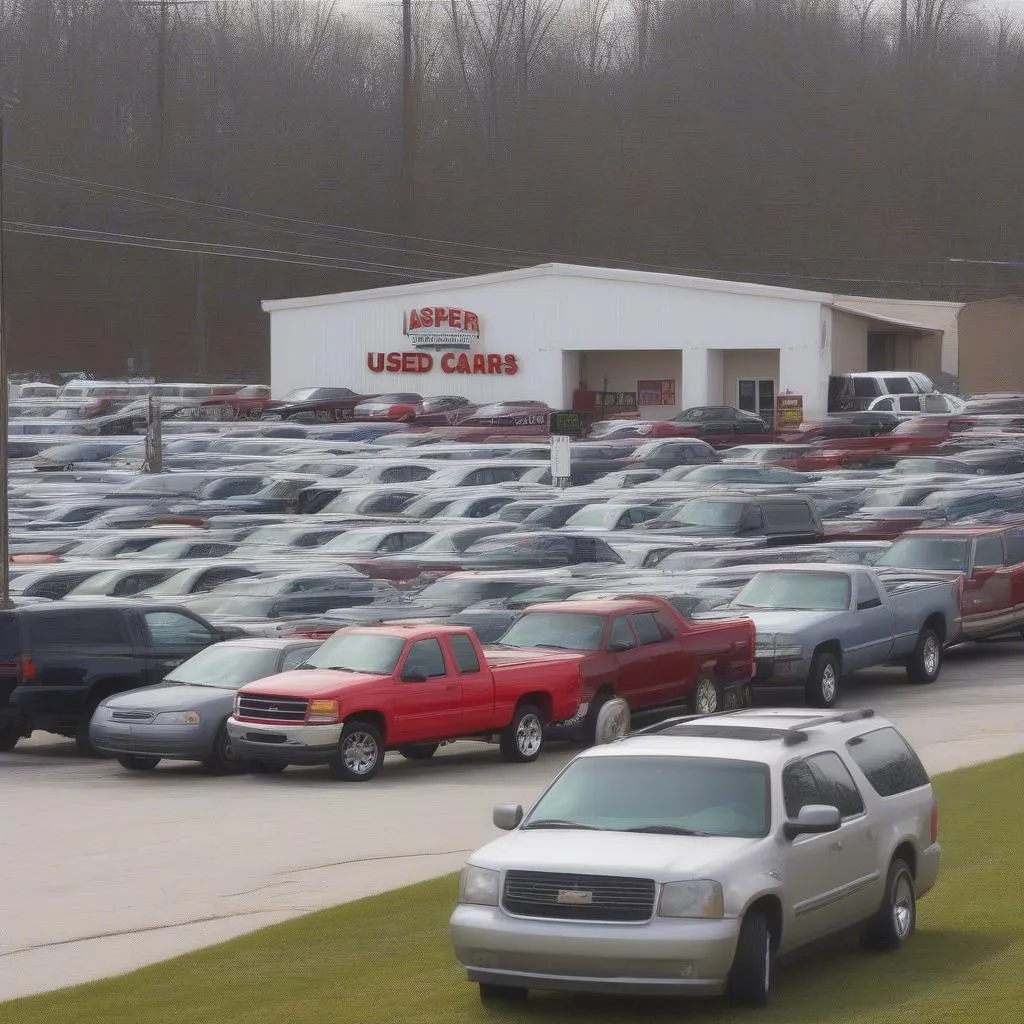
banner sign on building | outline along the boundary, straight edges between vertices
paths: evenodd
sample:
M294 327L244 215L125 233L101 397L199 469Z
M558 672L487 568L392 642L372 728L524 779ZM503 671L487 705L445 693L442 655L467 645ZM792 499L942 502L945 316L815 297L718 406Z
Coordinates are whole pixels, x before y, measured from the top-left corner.
M415 349L458 349L467 350L480 340L480 321L477 313L453 307L425 307L411 311L404 316L403 331Z
M641 380L637 382L637 403L642 406L674 406L676 402L676 384L674 379L663 379L661 380Z

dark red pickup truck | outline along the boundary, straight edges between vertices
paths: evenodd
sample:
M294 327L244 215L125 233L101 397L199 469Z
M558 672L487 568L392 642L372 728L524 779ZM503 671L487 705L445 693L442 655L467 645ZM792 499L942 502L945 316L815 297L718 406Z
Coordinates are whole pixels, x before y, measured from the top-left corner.
M231 746L238 756L272 771L291 765L326 764L337 779L366 782L379 772L386 750L396 749L410 760L429 759L441 743L460 738L497 740L505 761L529 762L539 757L549 725L578 718L582 701L581 658L570 653L506 652L497 660L486 656L472 630L458 626L399 624L375 627L341 629L311 655L306 668L272 676L240 687L227 728Z
M488 651L491 660L499 656L490 652L518 649L573 651L583 654L583 698L587 708L579 723L586 741L592 743L600 707L613 697L622 697L633 712L687 703L698 713L712 713L722 709L728 697L748 697L747 687L755 671L755 625L747 618L702 622L688 621L668 601L653 597L569 601L529 606Z

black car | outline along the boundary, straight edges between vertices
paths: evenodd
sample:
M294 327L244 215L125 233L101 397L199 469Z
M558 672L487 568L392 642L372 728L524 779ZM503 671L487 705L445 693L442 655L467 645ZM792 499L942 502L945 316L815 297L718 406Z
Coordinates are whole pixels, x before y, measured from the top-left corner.
M642 525L644 529L665 531L673 536L763 538L768 545L818 543L824 538L824 527L815 502L804 494L759 495L726 495L710 497L695 497L671 507L659 517Z
M708 406L684 409L671 420L699 434L769 434L770 429L767 423L755 413L730 406Z
M721 461L721 456L709 443L695 438L667 438L652 440L641 445L623 462L622 468L643 468L661 470L666 470L681 466L697 466L715 464Z
M234 630L217 629L202 618L180 608L155 603L143 605L106 601L94 604L42 604L0 611L0 749L11 750L21 738L39 729L74 738L80 754L93 754L88 725L93 711L104 697L160 682L170 670L212 644L236 635Z
M357 405L376 396L358 394L347 388L317 387L307 387L290 391L280 399L268 402L264 410L264 416L316 422L347 422L354 420L354 410Z

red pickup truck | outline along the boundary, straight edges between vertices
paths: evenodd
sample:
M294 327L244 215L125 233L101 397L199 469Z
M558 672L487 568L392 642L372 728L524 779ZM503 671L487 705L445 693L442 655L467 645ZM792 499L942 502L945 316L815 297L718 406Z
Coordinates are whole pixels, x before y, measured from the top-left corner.
M336 779L366 782L379 772L386 750L396 749L410 760L429 759L441 744L459 738L497 740L505 761L530 762L540 755L549 725L577 718L583 699L579 655L524 652L490 661L470 628L452 626L396 624L376 627L341 629L311 655L305 668L272 676L240 687L226 728L235 755L272 772L293 764L326 764Z
M573 651L583 654L583 701L587 709L579 724L585 741L592 742L601 706L614 697L625 699L632 713L687 702L696 713L712 713L722 709L728 698L749 699L749 684L755 672L755 626L746 618L693 623L678 612L669 601L654 597L610 597L597 600L573 600L529 606L498 640L497 649L507 652L518 649Z
M995 526L955 527L916 530L908 532L894 542L878 561L876 568L882 576L898 576L901 570L911 571L919 578L922 570L947 577L963 576L964 581L961 600L961 639L974 640L1010 634L1020 635L1024 629L1024 523Z

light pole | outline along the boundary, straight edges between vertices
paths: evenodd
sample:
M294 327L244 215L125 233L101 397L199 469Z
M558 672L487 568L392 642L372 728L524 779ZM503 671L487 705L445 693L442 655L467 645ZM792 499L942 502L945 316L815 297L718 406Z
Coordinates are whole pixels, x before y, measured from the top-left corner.
M11 608L10 587L9 526L8 505L8 446L9 390L7 361L7 336L5 318L6 304L6 266L4 258L4 204L3 199L4 169L5 102L0 96L0 608Z

